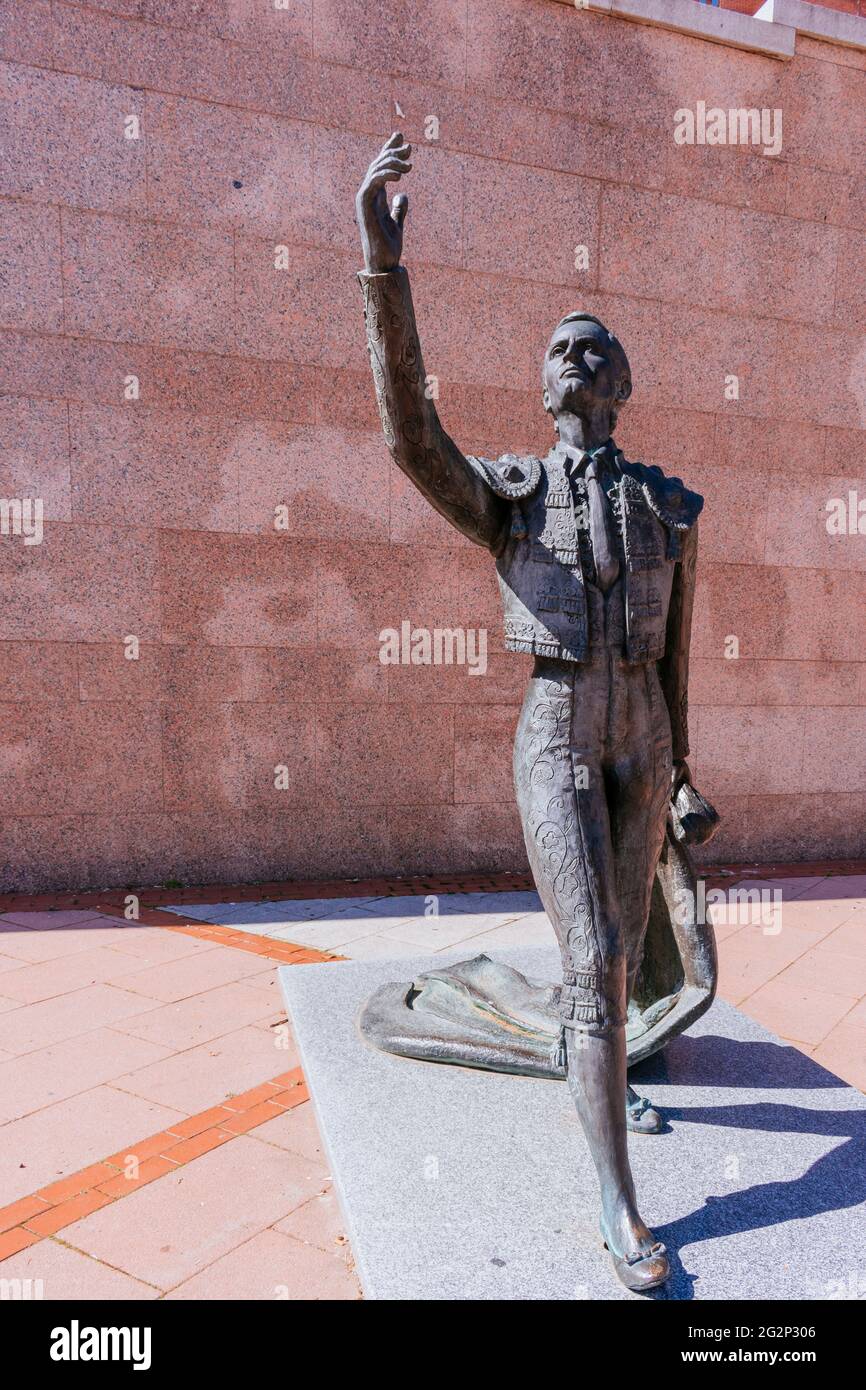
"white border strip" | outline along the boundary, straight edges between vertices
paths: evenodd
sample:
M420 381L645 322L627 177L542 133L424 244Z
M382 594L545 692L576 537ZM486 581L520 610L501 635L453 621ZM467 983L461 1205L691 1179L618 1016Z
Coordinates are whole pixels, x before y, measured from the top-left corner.
M800 0L766 0L753 17L696 0L557 0L565 4L700 37L710 41L764 53L781 58L794 56L796 33L866 51L866 18Z
M866 18L798 0L766 0L754 17L759 20L789 26L808 36L861 49L866 49Z
M693 35L710 41L764 53L780 58L792 58L795 50L795 29L786 23L750 16L693 0L559 0L560 3L573 3L576 8L607 13L620 18ZM803 6L811 10L815 6Z

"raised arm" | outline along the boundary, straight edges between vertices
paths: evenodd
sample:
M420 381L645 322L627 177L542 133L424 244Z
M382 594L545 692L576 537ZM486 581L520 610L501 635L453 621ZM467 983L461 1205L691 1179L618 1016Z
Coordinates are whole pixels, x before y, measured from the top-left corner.
M509 506L489 487L481 468L465 457L443 429L434 405L425 388L426 378L417 332L408 275L399 263L402 250L402 231L408 205L406 194L396 194L390 212L384 185L409 171L411 147L395 132L371 164L356 196L356 211L366 269L358 275L364 295L367 340L385 440L396 462L433 506L471 540L498 553L506 541L510 520Z

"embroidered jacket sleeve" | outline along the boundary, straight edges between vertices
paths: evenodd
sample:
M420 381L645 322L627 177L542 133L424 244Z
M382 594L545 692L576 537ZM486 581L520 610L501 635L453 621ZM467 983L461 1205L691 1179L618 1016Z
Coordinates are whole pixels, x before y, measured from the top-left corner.
M674 761L685 759L689 753L688 722L688 690L689 654L694 598L698 534L698 524L696 520L683 536L680 558L676 564L667 619L665 655L658 667L661 682L669 712L672 731L672 754Z
M442 427L433 402L425 393L425 376L407 271L401 266L385 274L358 274L364 297L367 341L385 440L396 462L433 506L471 540L498 553L506 542L511 517L509 504L492 490L481 468L467 460Z

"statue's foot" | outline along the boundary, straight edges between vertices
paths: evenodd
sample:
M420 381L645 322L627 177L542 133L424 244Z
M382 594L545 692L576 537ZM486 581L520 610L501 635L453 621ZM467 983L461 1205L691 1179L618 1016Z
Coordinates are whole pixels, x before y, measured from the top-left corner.
M638 1095L631 1086L627 1086L626 1097L626 1127L630 1132L648 1134L657 1134L663 1132L664 1122L660 1113L653 1108L649 1100Z
M605 1247L609 1251L617 1277L624 1286L633 1292L647 1292L665 1283L671 1272L664 1243L658 1242L631 1206L620 1206L614 1220L609 1224L602 1217L601 1232Z

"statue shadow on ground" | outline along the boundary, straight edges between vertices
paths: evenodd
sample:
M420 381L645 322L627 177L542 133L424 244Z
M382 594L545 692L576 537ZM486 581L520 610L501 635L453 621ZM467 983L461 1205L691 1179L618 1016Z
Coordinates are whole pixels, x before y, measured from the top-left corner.
M773 1041L744 1041L713 1034L697 1035L686 1033L672 1040L664 1050L630 1068L630 1078L638 1088L662 1084L742 1088L823 1089L839 1088L850 1089L845 1081L827 1070L791 1045Z
M866 1198L866 1109L820 1110L768 1101L739 1105L665 1106L665 1115L674 1125L693 1123L716 1125L730 1129L838 1137L842 1141L813 1163L803 1174L788 1181L773 1181L706 1198L703 1207L653 1230L668 1248L673 1273L668 1285L649 1295L662 1301L694 1299L696 1276L689 1273L681 1257L692 1244L859 1206ZM647 1086L653 1081L695 1085L734 1087L776 1087L788 1090L846 1088L846 1083L794 1048L770 1042L744 1042L716 1036L685 1037L672 1042L667 1055L654 1057L633 1069L629 1078ZM812 1296L822 1296L816 1287Z

